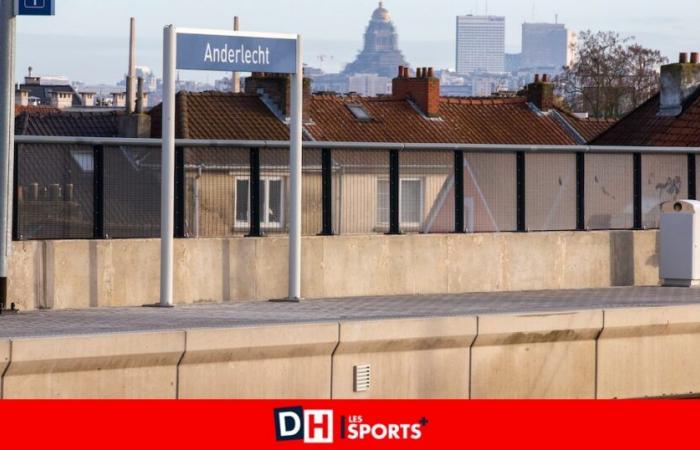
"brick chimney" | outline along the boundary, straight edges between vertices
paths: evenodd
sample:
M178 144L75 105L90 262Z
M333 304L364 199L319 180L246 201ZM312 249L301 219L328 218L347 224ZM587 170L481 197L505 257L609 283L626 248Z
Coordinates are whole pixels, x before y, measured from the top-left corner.
M416 78L411 78L408 67L400 66L398 76L392 80L392 94L395 99L411 99L426 116L433 117L439 115L440 99L440 80L434 76L433 68L418 68L416 71Z
M285 119L291 117L291 76L284 74L253 73L251 76L245 79L245 94L258 94L263 95L265 101L271 102L272 104ZM303 120L306 124L310 118L310 105L312 93L312 81L308 78L304 78L303 83Z
M693 95L700 86L700 66L697 52L692 52L688 60L688 54L680 53L679 62L675 64L664 65L661 69L660 105L659 116L674 117L682 113L684 104L689 97Z
M94 107L95 105L96 92L80 92L80 94L79 94L81 98L82 106L87 107Z
M16 105L21 106L28 106L29 104L29 91L28 91L24 89L17 89L15 94L16 104Z
M548 111L552 109L554 105L554 87L546 74L541 77L538 73L535 77L534 82L528 85L527 90L527 101L542 111Z
M58 109L66 109L72 107L73 101L73 93L65 91L50 91L51 99L51 106Z

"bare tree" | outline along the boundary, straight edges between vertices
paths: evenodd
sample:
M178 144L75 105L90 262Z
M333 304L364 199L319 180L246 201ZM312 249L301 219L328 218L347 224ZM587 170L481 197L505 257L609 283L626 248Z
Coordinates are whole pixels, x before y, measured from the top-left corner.
M594 117L619 117L644 102L658 89L659 75L659 66L667 61L658 51L645 48L635 42L633 38L625 38L615 32L598 32L584 31L579 36L578 44L574 48L576 55L575 62L558 77L559 88L571 109L588 112Z

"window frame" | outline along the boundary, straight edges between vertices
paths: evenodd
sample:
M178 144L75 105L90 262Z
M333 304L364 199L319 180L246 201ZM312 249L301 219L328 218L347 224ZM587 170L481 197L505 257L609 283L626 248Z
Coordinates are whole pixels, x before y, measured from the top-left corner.
M264 196L263 207L260 212L260 225L262 229L273 230L279 230L284 228L286 219L285 213L286 201L286 178L282 176L260 176L261 185L264 185ZM240 229L250 227L251 205L251 201L250 176L236 176L234 179L234 191L233 193L234 207L233 211L235 228ZM272 222L269 220L270 190L270 182L280 182L280 222ZM247 214L248 220L244 221L238 220L238 198L237 193L239 181L245 181L248 186L248 203Z
M399 207L400 227L409 230L420 230L425 220L425 179L421 177L400 177L399 202ZM420 187L419 194L419 214L420 218L419 222L409 222L403 221L402 212L401 200L403 196L404 189L403 182L418 182ZM389 177L379 177L377 180L377 201L376 226L379 228L388 228L390 217L385 223L379 213L380 205L380 184L385 182L388 186L390 182ZM390 203L390 192L388 200ZM390 204L387 209L390 209Z

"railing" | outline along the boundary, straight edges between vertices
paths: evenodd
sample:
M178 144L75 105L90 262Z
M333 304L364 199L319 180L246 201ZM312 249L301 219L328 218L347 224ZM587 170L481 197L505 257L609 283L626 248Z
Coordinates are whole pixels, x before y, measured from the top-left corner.
M684 198L696 199L697 160L698 148L416 144L309 142L304 144L303 171L303 233L307 235L557 231L562 230L643 229L658 227L661 202ZM17 136L15 152L15 193L13 230L15 239L107 239L160 237L160 139L78 138ZM220 237L286 234L288 227L289 143L274 141L220 141L178 140L176 147L176 184L175 237Z

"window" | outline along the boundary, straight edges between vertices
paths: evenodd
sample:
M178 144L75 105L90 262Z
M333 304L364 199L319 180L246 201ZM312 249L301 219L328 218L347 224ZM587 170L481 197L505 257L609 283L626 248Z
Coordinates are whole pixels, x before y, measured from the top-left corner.
M420 228L423 220L423 183L422 179L416 178L402 178L400 181L400 224L402 228L412 229L416 229ZM389 225L390 195L390 189L389 180L385 179L379 179L377 189L377 225L384 227Z
M284 224L284 180L280 177L261 177L260 186L260 199L259 197L261 227L271 229L282 228ZM250 218L250 182L249 178L240 177L236 179L235 188L235 219L237 228L249 227Z
M347 104L347 107L357 120L365 122L368 122L372 121L372 118L362 105L358 104Z
M83 172L94 172L94 160L93 151L72 150L71 155L74 160L78 165Z

